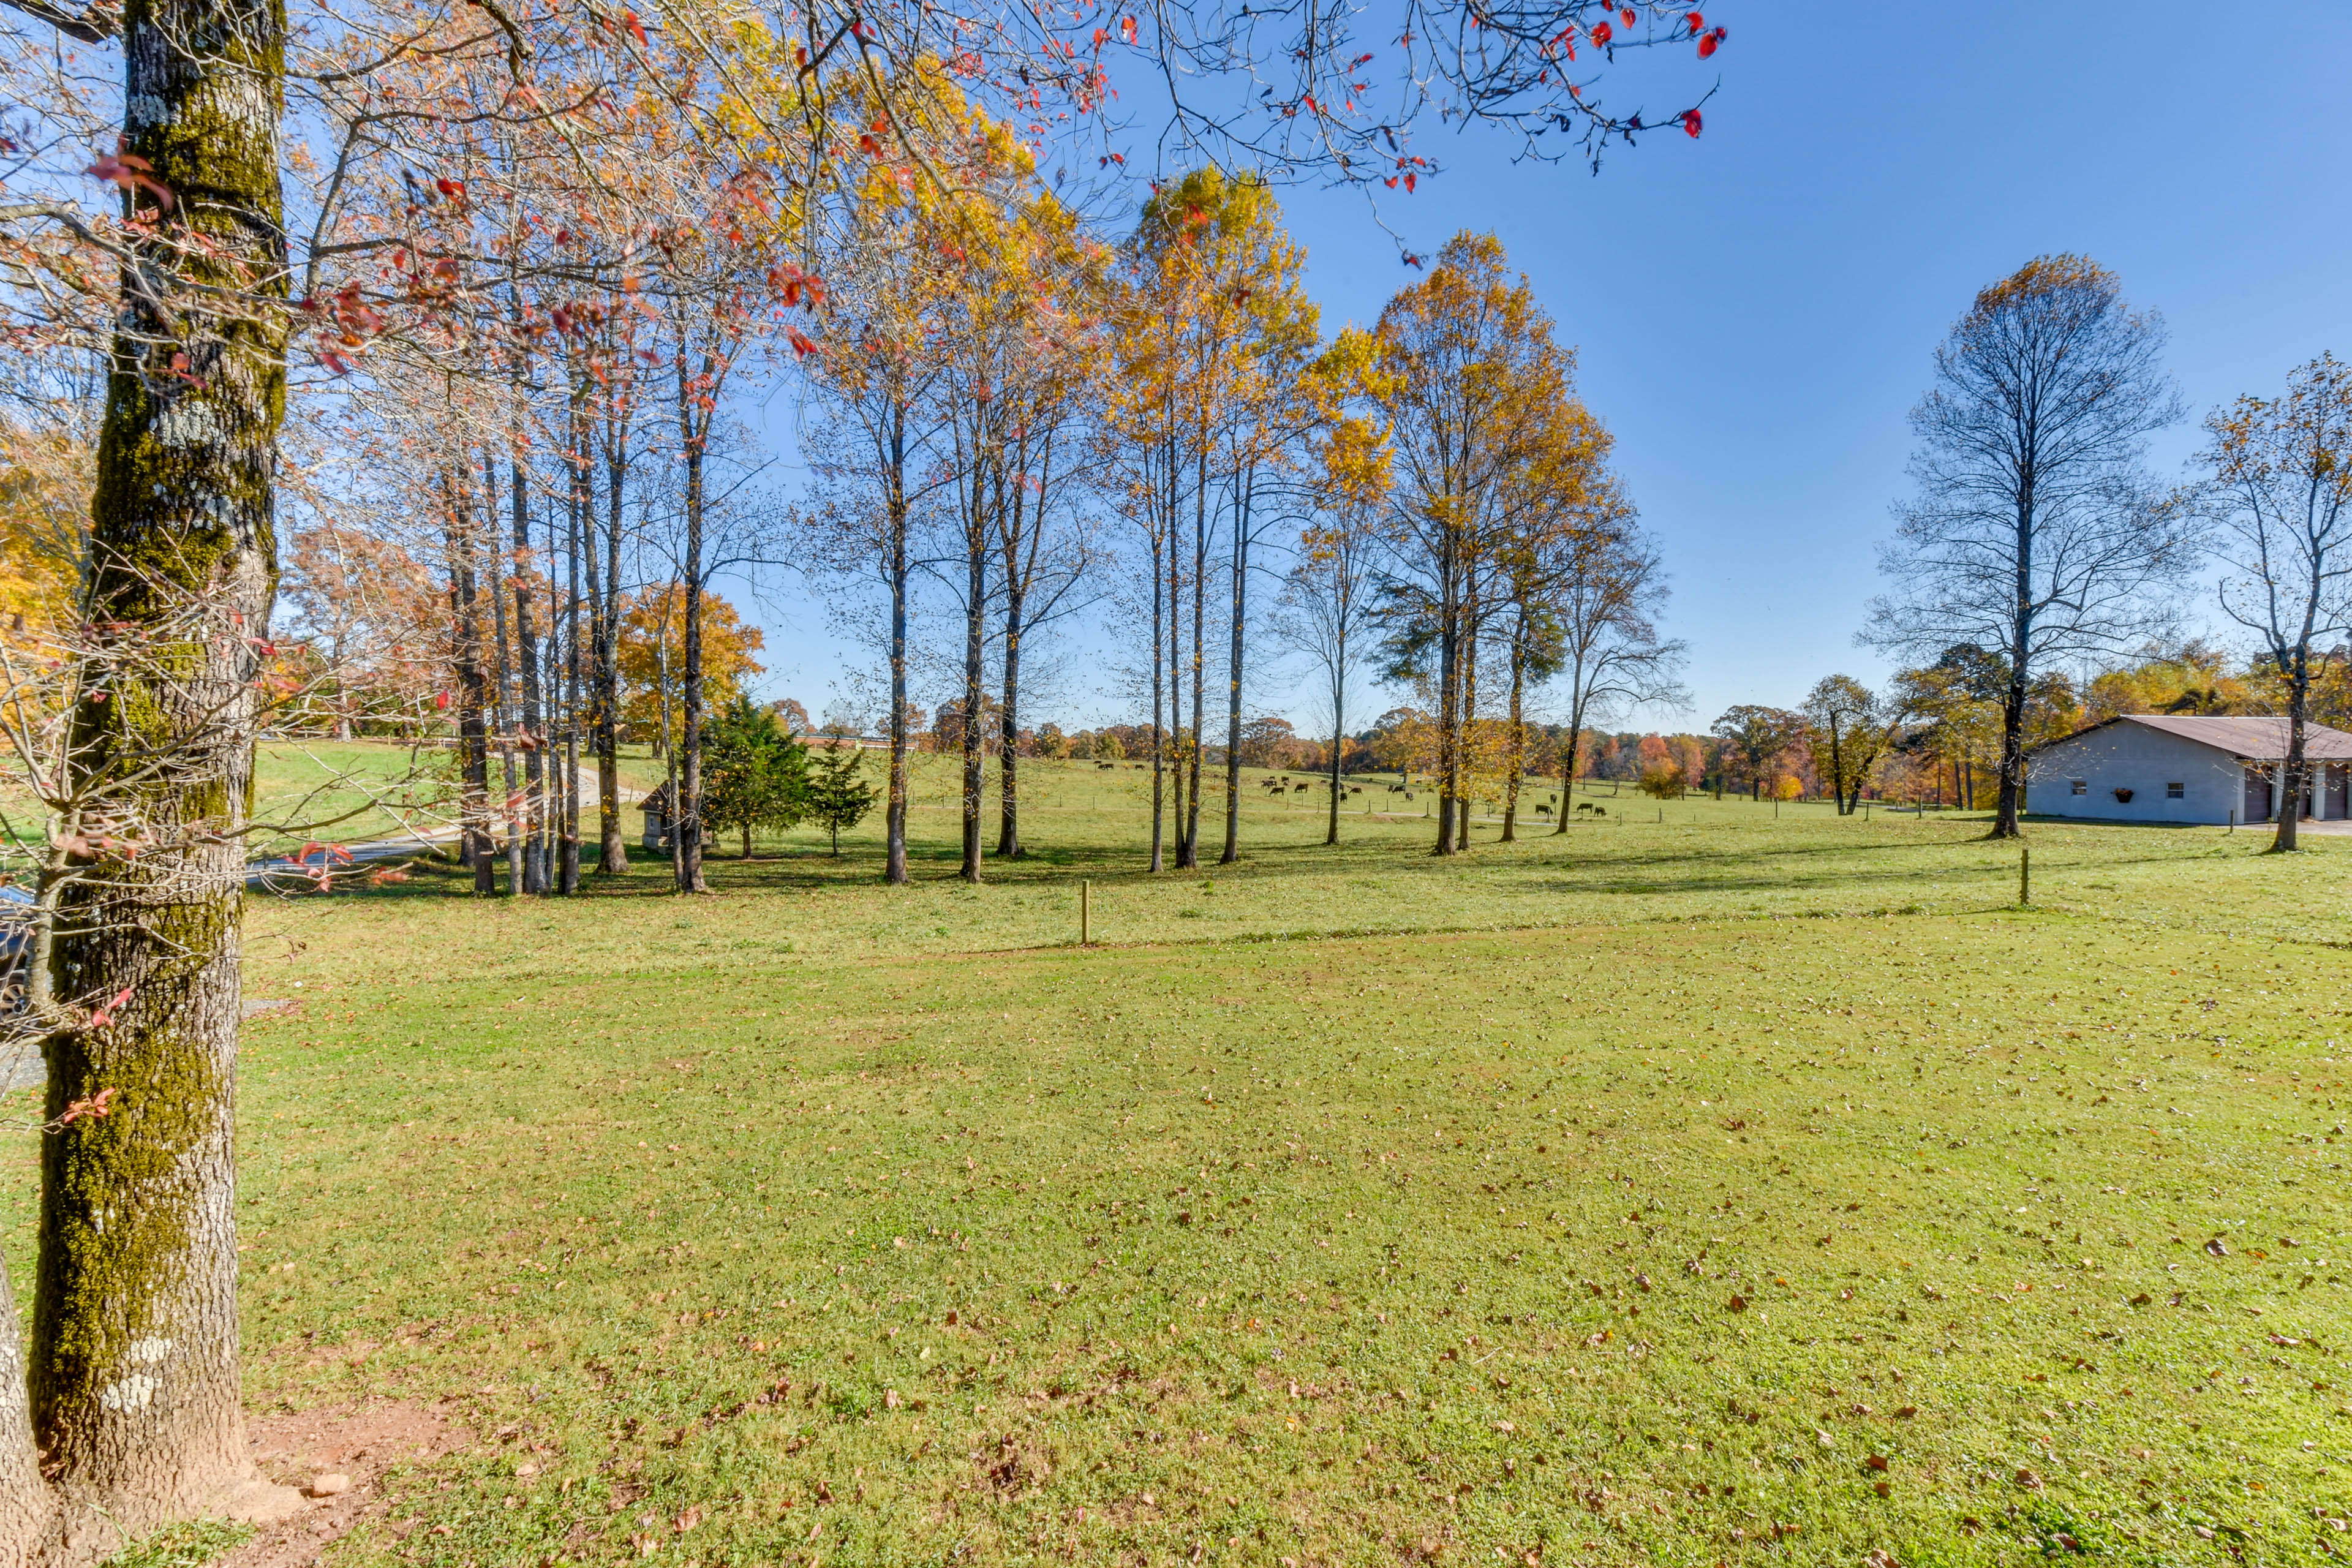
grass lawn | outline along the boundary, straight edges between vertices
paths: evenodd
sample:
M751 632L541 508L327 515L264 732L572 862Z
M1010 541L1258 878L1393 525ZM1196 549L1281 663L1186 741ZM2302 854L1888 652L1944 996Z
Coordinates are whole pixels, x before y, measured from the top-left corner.
M1138 773L1033 767L1032 856L980 889L954 884L945 778L924 775L915 888L879 889L869 830L834 862L805 831L711 863L718 897L682 901L651 866L577 901L476 902L439 873L373 894L257 903L248 927L248 994L301 1000L247 1026L241 1110L247 1394L260 1413L394 1396L457 1412L483 1440L397 1478L392 1514L334 1549L341 1563L1402 1563L1977 1564L2088 1555L2125 1563L2322 1563L2352 1551L2352 1235L2344 1164L2352 1067L2346 838L2284 858L2217 830L2035 829L2036 909L2014 910L2016 860L1967 818L1836 820L1825 807L1612 801L1605 823L1433 863L1420 820L1351 819L1344 846L1325 850L1312 795L1249 796L1243 866L1150 879L1136 872ZM1072 946L1078 877L1093 879L1100 949ZM29 1256L27 1148L8 1211L18 1269Z
M256 838L256 853L268 854L310 839L352 842L394 837L406 830L429 832L454 824L457 811L455 779L447 775L452 752L430 747L365 739L352 741L287 740L266 742L257 749L254 816L265 828ZM660 782L664 771L639 746L624 748L621 767L625 789L649 789ZM585 814L593 816L593 757L583 756ZM625 819L633 836L640 825L632 813ZM501 793L498 761L493 759L494 787Z

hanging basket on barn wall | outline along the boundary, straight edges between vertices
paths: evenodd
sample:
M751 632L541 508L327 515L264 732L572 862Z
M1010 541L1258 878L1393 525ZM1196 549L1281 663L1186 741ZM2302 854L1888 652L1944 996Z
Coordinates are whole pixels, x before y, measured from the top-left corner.
M2118 787L2112 792L2115 799L2120 804L2128 804L2134 796L2134 791L2127 787Z

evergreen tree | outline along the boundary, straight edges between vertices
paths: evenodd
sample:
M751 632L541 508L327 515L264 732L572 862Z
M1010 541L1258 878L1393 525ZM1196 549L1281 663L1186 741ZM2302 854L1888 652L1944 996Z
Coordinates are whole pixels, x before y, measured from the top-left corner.
M815 754L808 786L808 816L831 832L833 853L837 857L839 831L858 825L877 799L877 791L861 776L862 752L835 737Z
M702 821L714 829L734 828L740 834L742 855L749 859L753 829L789 829L810 816L812 802L808 750L773 713L739 694L715 715L705 735Z

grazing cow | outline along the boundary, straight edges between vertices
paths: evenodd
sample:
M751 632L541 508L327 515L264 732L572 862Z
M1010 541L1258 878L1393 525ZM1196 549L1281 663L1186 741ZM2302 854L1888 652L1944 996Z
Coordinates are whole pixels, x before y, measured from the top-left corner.
M1547 816L1551 816L1552 806L1548 803L1539 803L1536 807L1537 815Z

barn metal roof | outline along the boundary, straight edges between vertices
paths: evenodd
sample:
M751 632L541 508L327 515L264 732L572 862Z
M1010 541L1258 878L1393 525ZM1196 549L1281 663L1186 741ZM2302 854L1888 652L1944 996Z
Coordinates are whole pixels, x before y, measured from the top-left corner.
M2118 715L2063 739L2071 741L2113 724L2130 723L2162 731L2227 752L2244 762L2283 762L2289 747L2290 720L2278 716L2235 716L2215 717L2156 714ZM2352 761L2352 732L2306 721L2305 731L2306 758L2315 761ZM2036 749L2045 751L2062 740Z

